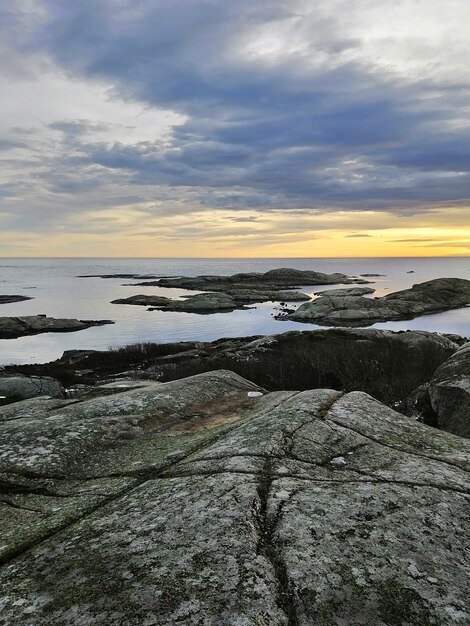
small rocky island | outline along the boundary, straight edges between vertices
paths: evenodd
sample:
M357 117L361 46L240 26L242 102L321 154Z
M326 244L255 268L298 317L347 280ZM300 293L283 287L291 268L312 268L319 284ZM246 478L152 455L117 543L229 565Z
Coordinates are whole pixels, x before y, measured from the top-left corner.
M411 625L468 625L468 551L470 441L427 426L405 417L363 392L320 389L269 392L234 373L218 370L164 383L146 380L97 387L94 395L77 400L43 397L20 401L0 409L1 557L2 619L9 625L150 624L195 626L199 624L300 626L341 624L382 626Z
M33 316L11 317L0 317L0 339L9 339L49 332L72 332L86 329L91 327L115 323L110 320L91 320L61 319L49 317L45 315L31 315Z
M1 614L5 624L16 626L144 625L181 626L466 626L470 623L467 527L470 522L470 341L461 336L420 331L395 332L373 329L331 328L282 334L163 344L136 344L106 351L72 350L50 364L5 366L0 376L0 556ZM315 319L338 326L370 323L391 315L412 316L469 305L470 281L440 278L381 298L365 298L375 290L355 285L327 291L296 309L324 313ZM301 285L350 283L345 275L294 277L279 269L266 280L258 275L164 279L165 285L204 291L179 300L158 296L138 295L119 302L168 310L205 311L200 302L209 302L209 310L244 307L253 298L296 300ZM108 321L55 320L41 315L28 318L0 318L2 332L40 332L76 330Z
M19 295L0 295L0 304L4 304L15 303L30 300L34 298L30 297Z

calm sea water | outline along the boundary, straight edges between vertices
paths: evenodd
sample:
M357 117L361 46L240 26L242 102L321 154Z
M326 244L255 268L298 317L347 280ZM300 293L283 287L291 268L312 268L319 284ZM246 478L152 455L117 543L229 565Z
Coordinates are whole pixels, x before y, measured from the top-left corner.
M170 275L227 274L256 271L261 272L280 267L315 270L330 273L336 271L351 275L377 272L386 276L371 279L378 296L437 277L457 277L470 279L470 257L458 258L293 259L0 259L0 294L31 295L33 300L0 306L0 316L15 316L46 314L52 317L68 317L82 319L113 319L115 324L73 333L53 333L0 341L0 364L45 362L58 358L66 349L100 349L142 341L167 342L186 340L210 340L226 337L279 333L294 329L306 330L319 327L315 325L273 320L275 303L258 304L253 309L207 315L188 313L149 311L144 307L109 304L112 300L142 293L177 297L185 293L181 290L125 285L136 281L119 279L77 278L81 274L139 273L166 276ZM396 330L415 329L470 335L470 307L406 321L377 324L373 327ZM318 291L323 288L301 288L306 292Z

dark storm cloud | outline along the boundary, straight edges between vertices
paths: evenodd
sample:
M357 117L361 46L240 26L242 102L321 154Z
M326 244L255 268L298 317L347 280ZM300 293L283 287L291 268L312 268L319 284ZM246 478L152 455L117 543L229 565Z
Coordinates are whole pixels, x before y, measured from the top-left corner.
M467 203L470 193L470 132L468 127L451 125L457 106L465 104L465 86L449 77L445 85L388 76L386 67L378 69L353 53L361 47L361 40L345 35L334 18L307 16L298 22L298 29L322 35L302 58L288 52L267 63L246 58L244 32L266 24L274 30L299 18L292 4L278 0L239 0L233 3L220 0L124 0L78 1L48 0L40 4L46 8L46 17L32 29L28 21L28 41L21 46L31 53L46 53L71 76L113 84L115 96L177 111L188 117L185 123L174 128L171 149L162 150L160 143L144 142L129 144L93 141L91 135L100 128L83 120L55 121L49 128L63 132L65 142L80 154L58 166L68 169L59 182L55 168L41 174L53 190L66 193L99 187L99 177L83 178L81 172L94 167L119 173L130 186L160 185L194 189L200 204L230 208L253 207L269 210L280 208L367 209L418 212L431 203ZM332 62L317 65L310 63L323 55ZM438 96L428 97L432 89Z

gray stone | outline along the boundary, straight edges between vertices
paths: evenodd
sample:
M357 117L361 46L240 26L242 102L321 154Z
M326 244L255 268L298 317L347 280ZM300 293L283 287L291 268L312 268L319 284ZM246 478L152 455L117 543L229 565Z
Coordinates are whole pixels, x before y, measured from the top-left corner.
M170 304L171 300L168 298L159 296L139 294L125 298L117 299L110 302L113 304L123 304L145 306L164 307Z
M52 318L45 315L32 315L34 316L12 317L0 317L0 339L7 339L49 332L71 332L85 329L96 326L115 323L109 320L90 320L60 319Z
M251 399L246 395L257 387L230 372L215 372L58 407L42 418L20 416L0 425L2 447L2 565L0 572L2 619L10 626L74 626L94 624L217 626L329 626L468 625L468 550L470 442L407 419L361 392L345 394L330 390L275 392ZM33 446L44 450L34 455Z

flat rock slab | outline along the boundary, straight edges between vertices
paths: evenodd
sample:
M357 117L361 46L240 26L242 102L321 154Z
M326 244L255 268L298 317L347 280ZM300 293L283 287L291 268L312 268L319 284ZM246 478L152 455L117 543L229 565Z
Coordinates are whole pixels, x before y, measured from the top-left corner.
M267 393L231 372L220 371L159 385L152 384L111 396L43 408L40 418L28 399L29 414L17 403L18 415L1 424L2 527L9 529L2 539L3 562L0 572L2 618L6 624L26 626L103 624L151 625L329 626L333 624L395 626L468 624L468 551L470 441L426 427L400 415L360 391L346 394L331 390ZM32 462L32 446L44 447Z
M72 332L89 328L95 326L99 326L107 324L112 324L115 322L108 320L90 320L60 319L48 317L45 315L32 315L34 316L12 317L0 317L0 339L7 339L49 332Z

